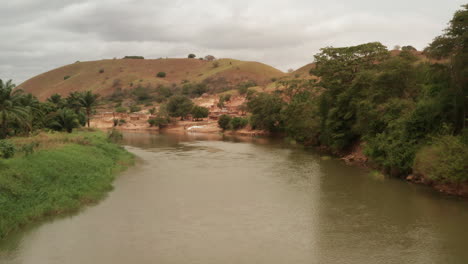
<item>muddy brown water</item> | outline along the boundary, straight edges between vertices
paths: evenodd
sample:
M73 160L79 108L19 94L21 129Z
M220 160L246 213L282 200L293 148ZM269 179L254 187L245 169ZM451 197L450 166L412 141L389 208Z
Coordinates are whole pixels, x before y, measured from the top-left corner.
M336 159L326 160L316 153L285 144L278 140L225 138L212 135L170 135L142 133L124 133L124 142L127 148L137 156L137 165L120 174L114 185L115 189L104 199L95 205L87 207L72 215L52 218L26 227L0 242L0 264L13 264L98 263L102 264L147 263L198 263L202 264L239 263L424 263L468 263L468 201L438 193L425 187L410 184L403 181L376 176L363 169L349 166Z

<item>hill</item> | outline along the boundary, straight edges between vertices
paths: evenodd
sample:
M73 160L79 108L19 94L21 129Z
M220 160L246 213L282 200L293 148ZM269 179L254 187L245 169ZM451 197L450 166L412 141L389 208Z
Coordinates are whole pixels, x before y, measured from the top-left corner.
M104 96L112 94L117 88L130 89L139 85L150 86L166 85L170 86L184 82L203 82L214 88L230 87L247 80L253 81L259 85L264 85L270 82L272 78L282 77L286 74L277 69L262 63L229 59L221 59L214 61L210 61L194 59L114 59L96 61L78 62L49 71L34 77L21 84L18 88L34 95L43 100L56 92L65 96L71 92L91 90ZM162 78L157 76L157 72L165 72L166 76Z

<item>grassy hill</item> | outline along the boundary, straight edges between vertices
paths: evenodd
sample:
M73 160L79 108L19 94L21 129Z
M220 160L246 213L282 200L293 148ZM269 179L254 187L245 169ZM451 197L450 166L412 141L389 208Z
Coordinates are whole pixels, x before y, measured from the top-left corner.
M117 88L130 89L139 85L150 86L179 84L184 81L195 82L204 82L211 86L234 86L241 82L249 80L253 81L260 85L264 85L270 82L272 78L277 78L286 75L279 70L265 64L257 62L242 61L231 59L221 59L214 61L210 61L194 59L115 59L95 61L78 62L52 70L34 77L21 84L17 87L40 98L44 99L55 93L67 96L69 92L91 90L104 96L112 94ZM165 72L167 77L161 78L156 76L158 72Z

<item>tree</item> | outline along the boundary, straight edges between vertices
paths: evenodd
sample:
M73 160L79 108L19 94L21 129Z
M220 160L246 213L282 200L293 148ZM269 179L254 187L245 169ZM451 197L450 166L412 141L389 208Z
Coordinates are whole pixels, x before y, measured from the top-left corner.
M281 115L281 111L285 104L282 99L278 95L265 93L259 93L251 98L250 98L247 104L248 110L252 113L251 120L251 124L254 129L262 129L267 130L271 132L275 132L283 130L283 121Z
M11 80L4 83L0 78L0 120L1 124L0 133L0 138L6 138L8 134L9 126L10 122L16 122L20 124L27 124L27 120L29 113L27 109L20 104L21 97L21 93L18 93L12 90L16 87Z
M231 120L231 116L224 114L220 116L218 120L218 124L221 129L225 130L229 128Z
M192 109L193 105L193 103L188 97L180 95L175 95L170 98L167 104L167 110L170 116L175 117L180 117L182 121L188 114L189 114Z
M205 58L205 60L210 61L212 61L216 59L213 55L206 55Z
M196 56L196 55L191 53L191 54L188 55L188 58L191 59L195 58Z
M465 4L461 10L456 11L448 27L443 35L436 37L424 51L428 55L433 58L439 59L444 58L449 59L448 62L450 68L451 82L452 82L451 89L453 104L455 105L456 111L454 115L457 120L455 127L458 132L465 128L468 121L468 115L467 111L468 105L468 67L466 61L468 61L468 4Z
M79 95L79 102L82 107L85 108L86 114L87 126L90 127L90 118L92 110L96 105L97 104L97 100L99 96L98 94L94 94L90 91L87 91Z
M243 128L248 125L248 120L246 118L238 117L233 117L230 121L230 126L233 130L237 130Z
M209 111L209 109L205 107L194 105L191 111L191 113L193 118L197 121L202 118L204 118L208 117Z
M60 130L64 130L68 132L69 133L71 133L73 129L79 127L79 122L77 114L71 109L66 108L60 109L55 113L51 114L51 119L49 123L49 126L55 129Z
M401 47L401 50L404 51L417 51L417 49L410 45L405 46Z

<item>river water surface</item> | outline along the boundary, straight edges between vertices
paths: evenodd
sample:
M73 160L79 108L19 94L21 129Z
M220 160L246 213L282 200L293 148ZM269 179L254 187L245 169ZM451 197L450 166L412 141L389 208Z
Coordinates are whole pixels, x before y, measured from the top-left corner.
M348 166L337 160L328 160L313 152L268 139L250 139L246 140L198 135L165 135L142 133L126 133L123 140L126 147L137 156L137 164L121 174L114 183L115 189L103 200L72 215L45 220L11 235L0 243L0 264L76 264L89 263L110 264L145 263L172 264L230 264L255 263L259 264L292 263L468 263L468 201L436 193L428 188L409 184L403 181L376 176L363 169Z

